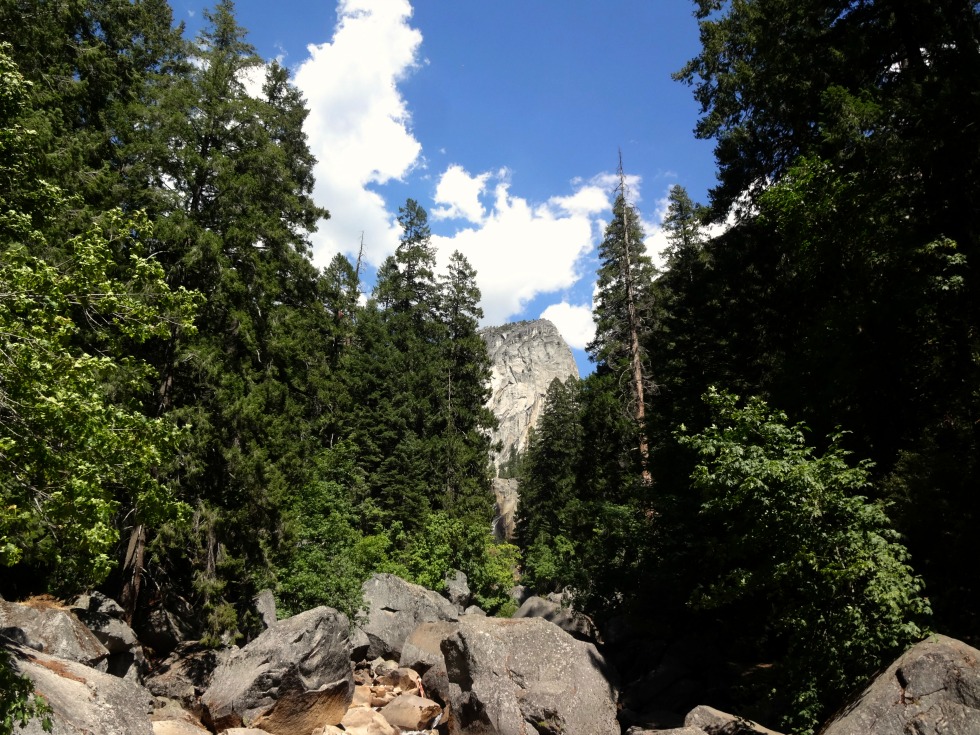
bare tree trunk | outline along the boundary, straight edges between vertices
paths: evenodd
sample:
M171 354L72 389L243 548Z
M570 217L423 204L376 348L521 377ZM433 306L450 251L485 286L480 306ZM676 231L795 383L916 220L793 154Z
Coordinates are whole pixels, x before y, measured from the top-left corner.
M138 603L141 588L146 540L146 529L142 523L137 523L132 529L123 567L123 583L120 602L123 608L126 622L132 625Z
M641 477L644 485L652 485L652 475L649 468L649 443L646 430L645 417L645 396L642 357L639 337L640 326L636 308L636 295L633 280L630 234L629 208L626 204L626 186L620 153L619 171L621 192L623 197L624 247L625 257L623 261L623 277L626 288L628 325L630 344L630 358L631 386L635 405L633 417L637 426L637 437L641 468Z

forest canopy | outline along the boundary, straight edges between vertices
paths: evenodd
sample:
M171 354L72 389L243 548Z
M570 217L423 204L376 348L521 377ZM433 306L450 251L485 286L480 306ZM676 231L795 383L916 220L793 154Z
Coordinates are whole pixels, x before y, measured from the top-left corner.
M48 593L66 597L97 586L120 601L135 627L154 609L173 610L208 645L248 639L259 627L250 601L262 587L274 589L284 614L323 603L357 616L363 579L383 570L438 589L452 569L466 572L478 602L490 613L514 609L508 590L518 579L540 593L560 592L598 620L655 609L676 631L714 631L751 663L775 663L787 686L760 691L754 701L801 732L812 728L864 677L931 627L973 643L980 641L980 585L961 572L980 513L980 287L973 266L980 255L980 11L975 1L696 0L702 49L675 73L701 106L694 134L714 141L719 182L703 205L677 185L668 194L666 263L656 270L622 169L598 252L592 376L550 386L543 417L523 453L507 461L522 489L515 545L492 538L490 362L478 328L483 317L475 269L460 252L439 272L427 212L412 198L398 210L399 243L366 294L359 263L339 254L323 269L312 263L310 236L330 213L312 200L315 161L306 138L307 105L283 65L260 58L227 0L208 10L201 34L189 39L165 0L8 1L0 4L0 559L4 597ZM31 712L27 692L14 680L0 714ZM249 93L245 77L264 73L261 93Z

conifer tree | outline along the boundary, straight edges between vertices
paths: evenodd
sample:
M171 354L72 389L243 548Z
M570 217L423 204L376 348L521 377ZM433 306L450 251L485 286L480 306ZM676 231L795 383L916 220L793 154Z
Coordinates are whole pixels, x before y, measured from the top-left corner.
M624 382L623 400L635 422L640 473L645 485L652 482L649 460L649 442L647 437L646 398L652 386L649 361L645 352L647 335L652 325L652 306L651 289L654 273L652 262L645 253L643 232L635 207L629 202L625 175L620 161L619 173L620 181L613 209L613 218L606 229L604 238L599 247L600 267L598 272L597 293L593 314L596 325L596 336L587 348L591 357L602 369L611 371Z
M490 443L489 434L496 420L486 405L490 395L491 366L486 344L478 332L479 320L483 317L475 271L463 255L457 251L450 256L447 273L441 281L442 295L441 313L446 333L444 345L445 383L442 467L445 489L442 504L443 508L476 510L480 516L489 510Z
M174 207L160 223L157 233L171 283L196 287L207 297L196 342L187 349L164 348L155 356L161 366L159 409L195 426L195 444L174 471L195 503L195 523L159 541L155 573L169 576L178 589L195 584L203 605L222 626L235 626L226 603L247 599L254 584L270 584L268 557L280 542L279 514L286 494L307 481L309 470L302 456L327 440L329 316L324 306L320 276L310 262L308 236L326 212L311 202L313 160L301 127L307 111L281 66L268 68L263 99L248 96L244 77L262 63L235 18L233 3L225 0L206 14L207 23L193 49L198 61L191 73L167 90L167 114L160 122L174 148L167 171L175 196ZM251 561L252 576L243 573L245 561Z

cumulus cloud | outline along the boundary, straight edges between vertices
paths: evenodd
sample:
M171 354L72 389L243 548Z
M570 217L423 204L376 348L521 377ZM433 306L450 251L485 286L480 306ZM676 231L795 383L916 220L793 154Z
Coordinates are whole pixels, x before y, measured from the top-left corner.
M433 219L453 219L460 218L476 224L482 223L485 213L481 199L491 174L487 172L472 176L460 165L452 164L443 173L437 185L434 200L438 206L433 211Z
M450 236L433 236L441 264L453 250L460 250L476 269L486 324L500 324L521 313L530 300L541 294L569 289L583 277L583 258L593 250L597 233L602 225L601 215L610 209L609 190L590 182L579 182L578 187L571 195L553 197L543 203L533 204L526 199L512 194L508 181L498 181L493 189L493 205L478 226L462 228ZM487 174L487 183L507 174Z
M549 320L556 326L570 347L583 350L595 336L595 326L590 305L571 305L566 300L559 303L550 305L541 313L540 318Z
M369 187L403 179L420 162L421 146L411 132L409 110L396 85L417 66L421 34L409 25L413 9L407 0L343 0L338 3L338 19L330 42L308 46L309 56L296 71L294 81L307 100L310 113L305 126L312 152L317 157L315 201L331 210L331 220L321 223L319 232L313 236L314 261L322 267L338 251L356 255L363 234L366 261L378 265L397 245L400 229L382 197Z

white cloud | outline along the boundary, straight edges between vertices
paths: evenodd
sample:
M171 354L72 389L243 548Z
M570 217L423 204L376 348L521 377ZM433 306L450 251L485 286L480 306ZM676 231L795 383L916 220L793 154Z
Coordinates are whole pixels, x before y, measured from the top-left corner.
M653 222L642 220L641 224L646 235L644 242L647 253L651 258L655 267L661 270L666 266L666 251L668 247L667 237L663 227L663 221L669 205L669 200L666 193L657 201Z
M308 46L309 57L297 69L294 81L305 97L310 111L305 127L313 154L317 157L315 200L332 211L330 219L322 223L313 240L315 262L322 267L337 251L356 255L363 232L366 261L378 265L397 245L400 229L381 196L368 187L402 179L420 162L421 146L410 131L410 114L396 84L417 66L422 35L409 25L412 9L408 0L342 0L338 5L338 20L330 42Z
M480 199L486 188L490 173L486 172L472 177L463 167L457 164L452 164L443 173L437 185L434 199L437 204L443 206L434 208L433 219L446 219L461 218L479 225L483 220L485 211Z
M572 348L583 349L595 337L595 327L591 307L586 305L573 305L563 301L559 303L550 305L541 313L540 318L549 320L556 326L565 340Z
M510 183L500 182L494 187L494 204L479 226L461 229L451 236L432 236L442 264L453 250L461 251L477 271L477 281L482 293L482 306L487 324L501 324L523 311L529 301L540 294L562 291L572 287L583 277L581 260L592 251L603 221L600 215L610 209L609 192L595 185L579 183L579 189L568 196L554 197L542 204L533 204L523 198L510 194ZM495 176L506 176L506 170Z

